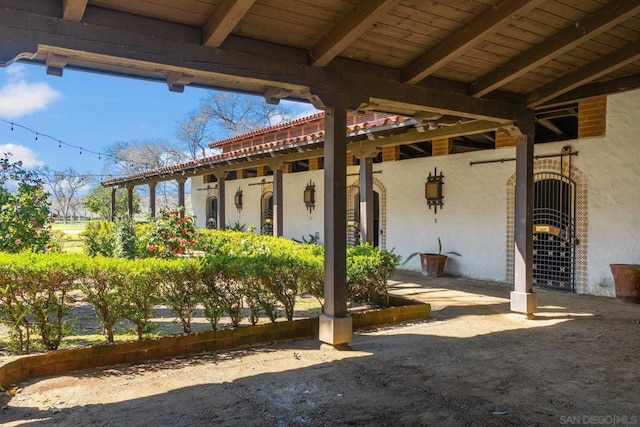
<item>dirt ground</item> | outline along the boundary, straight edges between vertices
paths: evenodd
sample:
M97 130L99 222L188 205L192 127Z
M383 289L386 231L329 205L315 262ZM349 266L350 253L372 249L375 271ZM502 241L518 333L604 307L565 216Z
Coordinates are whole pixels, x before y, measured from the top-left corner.
M640 425L640 305L620 302L616 299L539 291L539 312L534 320L510 313L508 299L510 287L500 284L448 278L428 279L417 273L399 272L393 284L395 293L410 295L433 304L433 320L357 331L349 349L337 350L313 340L296 340L257 347L133 365L78 372L60 377L35 379L23 384L0 413L1 426L35 425L94 426L361 426L540 426L563 425Z

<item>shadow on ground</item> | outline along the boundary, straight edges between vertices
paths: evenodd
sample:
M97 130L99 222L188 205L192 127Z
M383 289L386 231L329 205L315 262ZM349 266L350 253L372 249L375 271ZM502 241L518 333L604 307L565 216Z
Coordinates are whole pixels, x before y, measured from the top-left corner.
M90 372L68 376L51 392L53 409L30 403L46 393L49 379L31 381L0 415L0 423L7 425L114 425L337 426L352 425L497 426L541 426L573 424L593 416L640 422L637 400L640 344L640 306L603 298L540 292L540 311L533 321L508 312L508 287L460 281L453 290L440 287L441 283L421 283L415 288L401 285L410 283L403 274L396 289L411 289L420 300L434 298L434 320L359 331L351 344L352 351L337 351L312 340L290 341L269 346ZM111 392L108 402L73 403L95 386ZM140 389L138 397L131 394L131 387ZM170 390L163 379L173 377Z

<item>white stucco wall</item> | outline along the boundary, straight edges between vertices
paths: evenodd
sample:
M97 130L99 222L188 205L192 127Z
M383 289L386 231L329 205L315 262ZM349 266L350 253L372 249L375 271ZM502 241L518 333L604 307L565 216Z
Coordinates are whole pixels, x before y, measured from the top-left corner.
M444 252L453 250L461 253L462 257L450 257L447 269L450 274L486 280L505 281L507 268L506 240L507 182L515 171L515 162L511 161L470 166L470 162L515 157L514 147L443 156L374 164L374 170L382 172L374 175L386 188L387 213L386 246L405 258L413 252L437 252L437 238L441 238ZM607 136L536 145L535 155L558 154L564 145L569 145L580 155L572 157L573 165L585 174L588 188L588 223L587 238L588 252L586 293L614 296L613 283L609 263L640 263L640 136L640 90L611 96L607 99ZM324 240L323 219L324 171L284 174L284 237L298 239L317 233ZM262 177L227 182L227 224L238 222L256 226L259 231L261 185L248 185L260 182ZM436 169L444 174L444 207L436 213L428 208L424 199L424 181ZM204 226L206 191L196 191L207 184L192 183L193 208L199 226ZM310 178L316 185L316 209L310 214L304 206L301 194ZM244 209L239 214L233 204L233 197L239 185L244 191ZM420 260L416 257L402 268L418 270ZM349 176L347 183L352 185L358 176ZM350 167L348 173L357 172L358 167Z

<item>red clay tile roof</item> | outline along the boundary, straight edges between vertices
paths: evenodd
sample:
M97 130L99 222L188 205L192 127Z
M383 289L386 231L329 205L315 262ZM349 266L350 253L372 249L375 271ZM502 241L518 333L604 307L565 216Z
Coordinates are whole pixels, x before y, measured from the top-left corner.
M251 138L260 135L276 132L281 130L300 126L317 120L324 119L324 112L320 112L315 114L303 117L263 128L245 133L237 135L213 142L209 144L209 148L215 148L235 142Z
M137 173L104 181L101 185L108 186L122 185L128 182L144 180L155 178L162 178L168 175L175 176L179 173L185 176L197 174L198 172L232 160L247 158L253 156L268 154L304 147L319 146L324 142L324 129L317 132L246 147L199 159L159 168L152 169ZM395 115L389 115L375 120L362 122L347 126L347 136L354 136L365 133L371 133L387 126L407 127L416 124L412 118ZM295 122L297 126L309 123L315 120L324 119L324 113L319 113L284 124L259 130L254 134L264 133L265 129L269 129L273 132L289 127ZM244 138L250 134L245 134L236 138Z

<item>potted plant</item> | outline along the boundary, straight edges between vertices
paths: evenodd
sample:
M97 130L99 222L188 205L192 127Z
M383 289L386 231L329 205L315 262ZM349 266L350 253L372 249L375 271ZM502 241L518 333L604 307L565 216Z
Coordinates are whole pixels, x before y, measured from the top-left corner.
M410 261L415 255L420 255L422 274L428 277L440 277L444 275L445 268L448 255L462 256L461 254L455 251L449 251L442 254L442 246L440 237L438 237L438 253L432 253L416 252L409 255L403 264L403 265Z
M640 303L640 265L630 264L610 264L610 268L614 279L616 298L631 302Z

